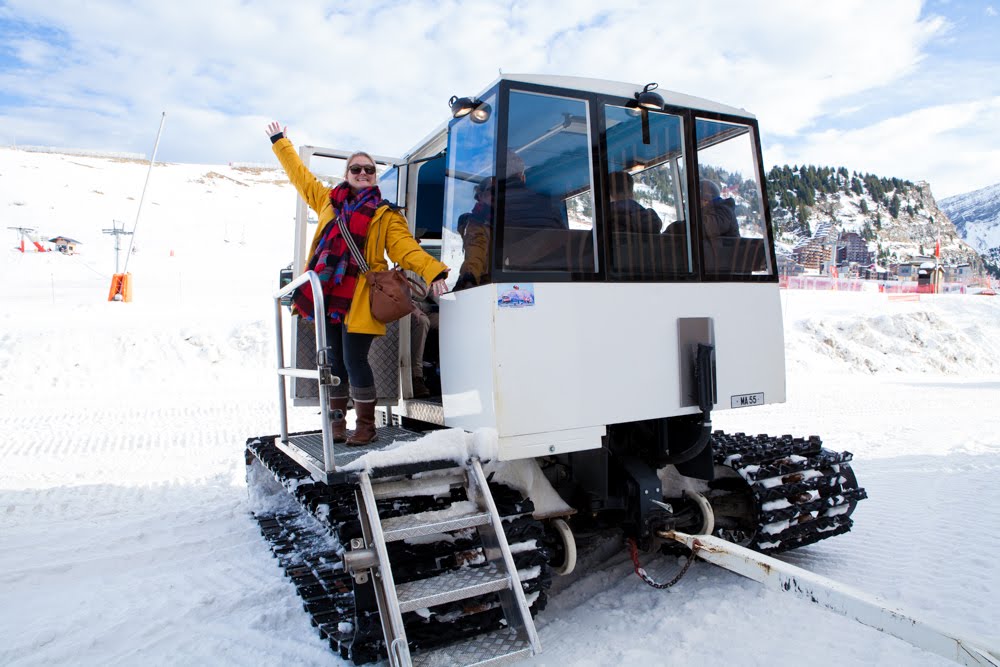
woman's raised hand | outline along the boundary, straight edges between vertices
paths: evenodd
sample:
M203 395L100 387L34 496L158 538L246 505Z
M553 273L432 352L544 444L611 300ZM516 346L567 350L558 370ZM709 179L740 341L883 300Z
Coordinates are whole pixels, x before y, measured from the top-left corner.
M287 139L287 125L283 128L277 121L273 121L268 124L266 130L265 130L268 137L272 137L278 134L284 134Z

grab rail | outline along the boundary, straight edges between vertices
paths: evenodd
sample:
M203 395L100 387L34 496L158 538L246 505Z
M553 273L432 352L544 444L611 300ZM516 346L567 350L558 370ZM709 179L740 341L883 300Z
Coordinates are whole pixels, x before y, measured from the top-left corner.
M317 380L322 420L323 466L326 473L335 472L334 447L330 423L329 388L340 384L340 378L332 374L328 354L329 348L325 326L315 326L316 342L316 359L317 367L316 371L285 366L281 299L289 295L307 282L311 285L313 299L314 313L325 313L325 304L319 277L314 271L307 271L274 294L275 312L280 431L281 442L287 446L289 442L286 391L286 376Z

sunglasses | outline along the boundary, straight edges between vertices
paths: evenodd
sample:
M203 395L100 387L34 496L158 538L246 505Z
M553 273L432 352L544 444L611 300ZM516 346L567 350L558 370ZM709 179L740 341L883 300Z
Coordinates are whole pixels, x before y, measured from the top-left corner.
M367 165L363 166L359 165L353 165L349 168L349 172L354 175L358 175L363 171L369 175L374 175L376 172L376 167L373 165Z

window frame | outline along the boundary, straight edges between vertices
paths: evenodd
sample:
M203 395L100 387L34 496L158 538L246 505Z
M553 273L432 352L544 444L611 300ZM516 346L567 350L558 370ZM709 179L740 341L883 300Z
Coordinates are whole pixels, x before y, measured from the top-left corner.
M542 282L601 282L606 280L604 265L604 246L599 209L602 203L598 200L594 182L597 177L599 139L595 139L595 128L594 106L590 94L583 91L509 81L501 81L498 93L498 105L502 114L497 125L496 158L495 175L507 174L507 158L509 138L510 98L512 93L524 93L544 95L583 102L587 109L591 164L589 164L592 196L594 200L594 227L591 233L597 270L582 272L551 270L541 271L529 271L505 268L502 264L502 251L504 247L505 225L498 225L497 221L506 221L506 179L497 178L496 207L494 214L493 238L491 244L491 277L493 283Z
M688 201L688 209L687 214L691 223L692 235L688 240L688 256L691 262L691 270L680 275L670 276L606 276L605 282L650 283L675 283L700 282L702 256L695 250L701 245L700 235L701 231L700 221L694 218L693 204L691 200L691 191L690 162L688 158L689 148L692 144L689 134L690 118L685 112L691 111L687 108L665 105L663 113L681 118L684 148L682 152ZM600 220L605 256L612 250L611 228L607 223L611 215L607 207L610 203L610 163L607 151L607 143L603 136L606 131L606 107L627 107L633 100L601 95L598 98L602 136L598 138L601 149L601 168L600 198L602 213ZM608 269L604 267L606 275Z
M496 91L496 110L498 117L494 152L495 167L494 174L506 173L506 159L509 139L510 97L512 92L534 93L583 101L588 105L592 188L594 202L597 270L593 272L509 270L502 267L503 227L495 223L505 216L505 184L498 177L493 231L489 251L491 283L539 282L544 283L582 282L637 283L778 283L774 234L757 119L675 105L665 105L663 112L681 117L684 146L683 162L686 171L688 214L692 219L691 248L692 270L686 274L673 277L644 278L612 277L608 275L607 260L610 249L607 208L609 200L608 157L603 135L606 120L605 105L623 107L635 102L632 98L587 91L503 79L491 92ZM699 172L696 127L697 118L748 126L765 227L765 241L770 273L759 275L706 274L705 265L702 237L703 224L701 207L697 197Z
M779 278L777 268L775 240L762 154L759 138L759 126L756 118L748 118L694 109L688 109L692 121L686 127L690 132L690 144L693 148L687 158L690 164L689 193L695 193L700 190L691 187L701 187L698 183L700 171L696 133L696 122L699 118L711 121L750 126L751 130L749 134L758 183L765 229L765 247L768 257L769 274L759 275L728 275L720 273L707 274L701 269L700 282L710 283L725 282L733 283L778 282ZM703 226L700 196L696 207L699 236ZM704 261L704 245L699 237L696 254Z

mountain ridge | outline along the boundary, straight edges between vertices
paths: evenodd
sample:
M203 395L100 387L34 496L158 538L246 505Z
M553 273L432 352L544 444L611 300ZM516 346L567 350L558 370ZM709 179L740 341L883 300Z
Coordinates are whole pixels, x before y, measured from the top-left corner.
M1000 279L1000 183L983 188L942 199L940 205L952 221L961 235L984 256L984 260L991 274Z
M883 265L908 261L914 257L932 255L939 243L942 260L948 263L969 264L976 274L992 273L995 268L988 254L967 240L969 225L958 226L934 198L929 184L848 171L845 167L787 166L774 166L767 174L768 192L776 238L780 249L790 254L794 248L818 233L827 234L855 231L867 243L874 262Z

